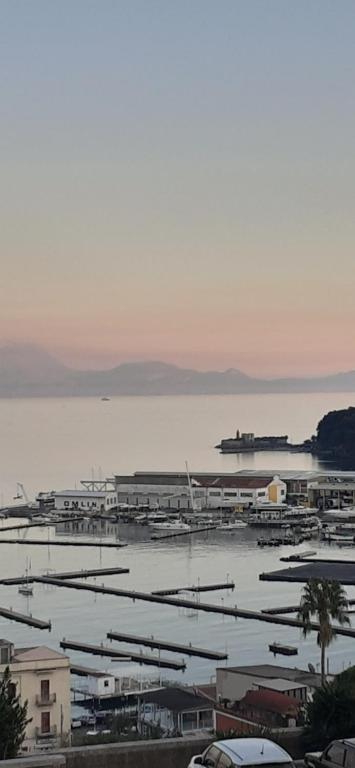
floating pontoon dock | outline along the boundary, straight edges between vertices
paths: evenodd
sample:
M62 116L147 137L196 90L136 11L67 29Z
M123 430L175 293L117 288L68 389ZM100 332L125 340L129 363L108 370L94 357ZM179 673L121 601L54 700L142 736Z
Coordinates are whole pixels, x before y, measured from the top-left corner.
M75 578L85 578L102 576L107 575L117 575L129 573L129 568L114 567L112 568L92 569L51 574L58 579L65 580ZM12 586L30 582L32 583L37 581L42 578L35 575L28 574L28 576L14 577L0 579L0 585L7 585Z
M198 593L221 590L229 589L234 590L235 586L234 582L229 581L229 582L206 585L195 585L187 587L183 587L167 589L153 591L151 594L164 596L173 595L188 591Z
M114 632L112 631L107 633L107 638L115 641L140 645L161 650L165 650L176 653L184 653L189 656L194 656L216 660L223 660L228 658L228 654L195 647L191 645L183 645L156 639L153 637L144 637Z
M31 615L19 613L7 608L0 607L0 615L7 619L34 627L41 630L45 630L46 629L51 630L51 621L45 621L35 618Z
M66 649L75 650L95 655L122 658L142 664L183 671L186 667L186 663L183 661L180 662L171 660L157 656L147 655L131 652L123 652L119 650L116 651L108 647L98 645L87 644L63 639L60 645L61 648Z
M306 560L304 564L299 566L282 569L275 571L260 574L259 579L263 581L294 582L304 583L312 579L320 579L335 580L344 585L355 585L355 562L350 561L312 560Z
M0 526L0 533L7 531L20 530L18 531L27 530L36 527L52 527L59 524L64 523L71 522L80 521L84 520L84 516L78 516L70 519L66 518L54 520L31 522L25 525Z
M148 593L107 587L91 584L72 581L66 581L49 577L40 577L37 581L54 585L54 586L70 588L80 590L85 590L117 597L124 597L129 599L146 601L175 606L179 608L186 608L206 612L232 616L236 618L241 618L261 621L268 623L300 628L302 629L304 625L302 621L298 619L293 619L282 616L276 616L264 613L233 607L203 603L171 596L164 597ZM333 626L333 633L355 638L355 629L335 626ZM312 622L309 626L310 630L319 632L320 627L318 623Z
M298 653L298 648L293 646L289 646L283 645L279 643L274 643L269 645L269 651L273 653L274 655L279 654L287 656L297 655Z
M48 539L37 539L17 538L13 539L7 538L0 538L0 544L5 544L9 545L13 544L30 545L53 546L65 546L109 548L119 548L127 546L126 543L91 540L92 541L72 540Z

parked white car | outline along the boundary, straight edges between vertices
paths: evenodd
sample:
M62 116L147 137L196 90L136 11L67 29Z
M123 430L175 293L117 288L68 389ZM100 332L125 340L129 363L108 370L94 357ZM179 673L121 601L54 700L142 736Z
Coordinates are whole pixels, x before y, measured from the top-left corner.
M195 768L195 766L204 766L207 768L253 768L256 766L264 766L268 768L294 768L293 760L289 754L279 746L268 739L260 738L233 738L215 742L206 749L203 754L195 756L191 759L188 768Z

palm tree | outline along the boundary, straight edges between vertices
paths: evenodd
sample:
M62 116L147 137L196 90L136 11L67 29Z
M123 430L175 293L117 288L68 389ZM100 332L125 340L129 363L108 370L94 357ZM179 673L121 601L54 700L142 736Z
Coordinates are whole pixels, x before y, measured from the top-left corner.
M335 636L335 634L331 623L331 619L337 621L340 625L351 624L346 611L348 607L348 603L345 591L339 582L330 580L311 579L305 586L303 592L298 617L303 623L303 633L306 637L311 630L311 625L312 617L315 617L319 625L319 629L317 639L317 643L321 650L321 672L322 684L325 680L325 656L326 648L329 647Z

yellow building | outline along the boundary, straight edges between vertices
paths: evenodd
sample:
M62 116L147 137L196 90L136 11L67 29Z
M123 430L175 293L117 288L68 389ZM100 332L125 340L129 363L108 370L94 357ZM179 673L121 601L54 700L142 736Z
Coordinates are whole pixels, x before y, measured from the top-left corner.
M0 675L9 667L11 675L11 682L16 685L16 692L20 697L21 703L28 702L28 717L32 721L27 725L25 738L22 748L22 752L44 751L62 746L68 746L70 742L71 721L70 714L70 665L69 658L63 654L44 646L15 649L12 643L6 640L0 640Z

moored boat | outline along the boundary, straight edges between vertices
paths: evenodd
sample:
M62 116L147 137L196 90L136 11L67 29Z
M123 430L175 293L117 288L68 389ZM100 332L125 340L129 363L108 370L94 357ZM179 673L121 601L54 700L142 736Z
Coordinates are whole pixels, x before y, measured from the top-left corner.
M234 532L237 530L246 528L248 525L247 523L241 520L235 520L237 521L232 521L227 523L223 523L217 526L217 531L230 532Z

